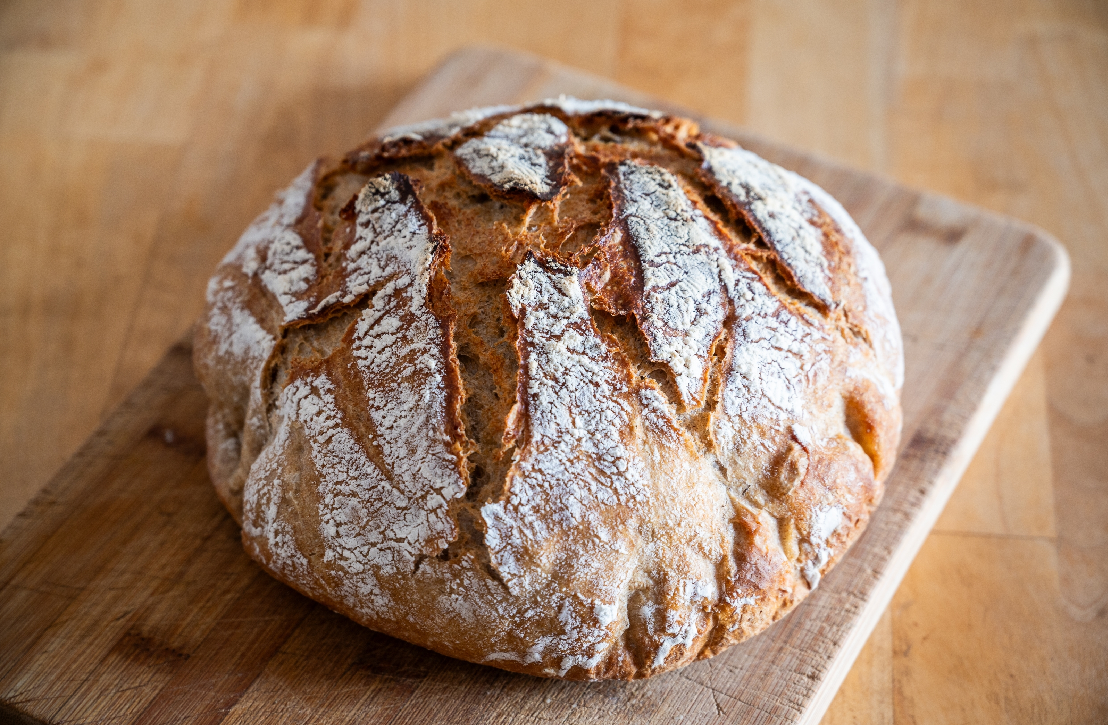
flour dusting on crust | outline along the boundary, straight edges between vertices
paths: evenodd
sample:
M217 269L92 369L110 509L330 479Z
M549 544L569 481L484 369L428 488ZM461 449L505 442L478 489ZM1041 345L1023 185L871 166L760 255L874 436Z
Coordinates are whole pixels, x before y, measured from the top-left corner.
M411 295L412 305L425 306L431 264L435 250L428 217L417 204L410 178L396 173L371 178L356 200L357 226L355 241L345 253L343 261L345 284L340 301L349 303L369 291L371 287L395 275L397 285L412 285Z
M613 102L560 98L520 109L499 106L400 129L339 160L308 168L245 233L208 286L208 311L197 336L196 370L213 401L207 428L210 469L220 495L242 524L246 551L281 580L368 627L450 655L535 675L578 679L647 677L714 654L763 630L805 597L865 525L896 454L902 350L884 271L875 252L840 206L812 183L698 132L695 123ZM727 228L749 222L774 252L729 242ZM782 290L781 274L824 304Z
M809 417L806 410L814 392L823 386L830 371L830 355L829 342L821 331L793 312L774 296L758 275L749 269L739 269L732 298L735 307L735 320L732 327L731 356L721 395L723 415L715 417L716 433L723 450L733 450L737 444L735 422L740 421L785 431L795 422Z
M444 342L440 324L427 306L429 279L437 245L427 216L416 200L409 179L396 173L370 179L356 200L357 236L346 261L357 292L384 283L354 325L350 354L363 381L364 394L357 411L368 416L372 430L373 460L338 402L335 384L324 370L293 381L282 392L278 410L282 428L296 427L306 440L318 478L320 536L325 545L323 560L343 569L343 596L360 602L367 615L384 616L390 601L377 578L413 570L420 555L436 555L457 535L448 511L448 501L465 493L459 458L452 450L447 424ZM274 556L281 560L289 555L272 524L266 525ZM283 430L274 437L274 445L287 445L292 436ZM247 484L248 496L256 497L252 483Z
M273 336L259 324L258 319L245 307L241 287L232 279L216 276L209 281L206 296L208 307L207 324L214 334L217 352L229 361L242 366L258 374L272 351L276 342ZM251 380L253 390L257 388L257 380Z
M576 656L566 655L561 668L594 666L607 646L608 630L593 621L616 606L632 570L627 562L633 553L625 523L630 505L645 493L643 465L623 441L634 411L628 399L627 381L593 327L576 270L548 262L545 267L529 256L517 269L508 291L508 301L520 324L520 346L525 352L522 389L529 422L507 482L507 500L486 504L481 511L487 529L486 538L492 561L511 592L520 598L548 585L538 573L556 567L575 571L577 597L565 599L559 618L567 632L542 643L542 649L583 652ZM551 545L575 540L577 546Z
M379 260L397 270L397 261L407 262L401 273L387 283L357 321L351 350L365 387L364 409L369 414L376 432L376 441L393 483L413 498L422 498L406 516L409 528L405 537L427 555L439 553L455 536L454 526L446 504L466 491L458 456L453 450L448 428L445 343L441 324L428 307L427 294L434 247L430 228L411 197L384 205L359 201L359 230L374 229L387 235L379 240L374 251ZM409 245L409 232L423 221L416 244ZM372 181L362 198L369 197ZM392 188L385 198L394 199Z
M561 120L547 114L519 114L499 123L482 136L471 139L459 147L455 153L472 175L487 181L502 192L522 191L544 200L553 199L560 187L560 171L552 167L550 156L563 148L568 141L569 129Z
M264 285L277 299L283 310L286 323L302 318L308 310L311 301L303 297L318 274L315 257L305 246L302 237L292 228L303 215L310 196L318 163L313 163L293 181L288 188L278 193L275 202L251 224L225 259L224 263L238 264L246 275L260 275Z
M616 216L626 224L639 255L643 278L643 314L640 323L648 341L652 359L667 363L674 375L684 405L693 406L702 402L711 347L721 332L726 311L723 299L724 285L732 281L731 266L717 236L704 216L691 202L672 173L661 167L627 160L617 166Z
M661 113L618 101L604 99L598 100L584 100L564 95L554 98L547 98L536 105L555 107L567 113L578 115L589 115L599 113L614 113L657 118L662 117Z
M835 505L816 510L809 523L810 531L808 545L811 551L809 560L802 565L802 573L810 589L815 589L821 579L821 571L830 558L832 552L827 544L828 539L839 529L844 520L844 510L842 506Z
M290 445L291 426L296 413L295 407L287 404L299 391L286 389L282 394L277 414L278 420L270 440L252 463L243 492L243 522L244 544L254 558L265 563L274 572L314 592L323 592L317 585L318 577L299 545L293 529L292 520L286 510L291 503L286 488L281 485L287 464Z
M740 148L728 148L696 144L704 159L704 168L710 179L717 183L724 193L741 211L770 247L774 250L802 288L828 306L833 305L828 265L823 248L824 233L818 224L818 217L796 175L769 162L753 153Z
M386 130L381 134L381 141L386 144L404 140L418 141L447 139L455 136L467 127L492 116L508 113L518 109L518 106L499 105L495 106L476 108L456 112L443 119L436 119L393 127Z
M728 522L734 514L726 487L711 464L697 456L692 439L672 417L663 398L651 387L634 389L625 367L602 340L592 322L577 269L528 257L517 269L506 296L519 322L519 344L525 361L519 405L525 407L527 424L516 443L519 448L506 484L506 497L481 508L492 562L512 594L523 599L541 595L545 611L556 610L564 634L544 636L526 653L497 652L496 657L526 663L554 658L560 665L546 673L563 677L572 668L594 668L608 653L620 628L635 627L650 655L645 667L662 668L675 660L692 658L709 624L704 613L720 602L724 594L717 580L734 543ZM553 569L564 572L563 588L552 591L543 572ZM640 598L628 598L634 581L655 582ZM644 427L633 424L641 416Z
M800 185L834 222L852 246L856 273L863 289L868 331L876 338L875 351L880 365L891 388L884 396L893 403L897 398L896 392L903 386L904 366L902 337L892 302L892 292L883 263L877 252L842 205L822 188L803 177L797 177Z
M528 572L511 550L530 545L542 551L542 542L557 529L587 524L596 536L596 543L618 556L620 535L600 515L602 510L625 505L643 492L641 466L622 438L634 411L627 400L627 375L615 367L612 356L593 327L576 270L547 262L548 270L530 256L518 268L508 293L509 304L520 320L521 345L525 350L524 393L529 423L515 466L509 476L507 502L488 504L481 511L488 527L487 539L497 567L510 589L533 586ZM539 515L551 497L560 504L553 516Z

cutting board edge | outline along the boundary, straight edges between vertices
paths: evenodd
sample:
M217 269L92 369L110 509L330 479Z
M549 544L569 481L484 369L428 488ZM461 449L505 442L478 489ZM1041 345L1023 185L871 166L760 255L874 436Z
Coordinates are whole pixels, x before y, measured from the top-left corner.
M827 669L827 674L818 686L799 720L797 725L816 725L826 712L858 656L941 514L1012 390L1049 328L1067 294L1072 272L1069 256L1063 244L1047 232L1024 222L1019 223L1034 234L1034 241L1052 252L1053 266L1019 331L1011 343L958 444L944 463L919 512L889 560L890 564L882 574Z

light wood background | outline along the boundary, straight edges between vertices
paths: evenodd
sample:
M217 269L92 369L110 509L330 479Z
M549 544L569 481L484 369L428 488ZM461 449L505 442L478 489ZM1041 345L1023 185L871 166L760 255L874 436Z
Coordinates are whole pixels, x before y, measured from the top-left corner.
M1063 301L1071 266L1059 243L1030 225L765 140L738 127L705 117L705 126L815 180L845 203L885 259L905 340L904 445L881 502L865 533L817 591L780 624L719 656L647 682L582 686L514 675L442 657L374 633L307 601L261 571L243 553L238 529L215 498L203 459L203 392L193 375L188 342L174 346L0 537L0 649L0 723L7 704L44 722L309 722L530 723L542 719L596 725L686 722L815 723L823 717ZM450 54L393 108L383 126L443 116L455 109L568 94L586 98L614 98L649 107L668 103L594 75L518 51L472 47ZM1066 721L1070 702L1058 702L1057 719Z
M5 524L200 312L204 282L218 258L276 189L319 152L339 152L359 141L442 55L464 44L484 41L540 53L797 146L1031 221L1061 238L1074 259L1070 297L833 704L827 723L1057 721L1064 701L1067 720L1104 721L1108 700L1108 293L1108 3L836 0L726 3L609 1L476 3L228 2L159 3L42 0L0 4L0 370L0 525Z

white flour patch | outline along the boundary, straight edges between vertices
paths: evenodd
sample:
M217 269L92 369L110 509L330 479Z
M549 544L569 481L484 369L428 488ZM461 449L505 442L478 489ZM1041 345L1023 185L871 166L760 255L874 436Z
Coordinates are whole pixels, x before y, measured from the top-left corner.
M207 289L207 325L219 362L219 369L234 376L235 384L248 391L244 427L246 431L256 431L264 435L265 407L262 397L262 372L277 343L273 335L263 327L245 305L246 287L234 279L217 274L209 282ZM235 448L234 460L239 461L242 450L243 431L224 441L225 449Z
M643 606L640 616L646 624L646 628L659 644L652 664L654 668L662 667L673 648L681 645L687 651L691 649L699 633L700 614L716 602L718 595L715 581L707 576L699 579L695 578L678 579L675 586L665 587L665 600L670 606L662 606L649 602ZM665 610L660 624L656 611L660 608Z
M820 388L829 373L830 352L824 335L784 307L753 271L745 270L737 274L733 297L736 318L731 329L731 360L721 393L723 416L714 418L716 433L723 450L733 450L737 442L733 418L786 431L793 422L803 421L811 416L807 406L811 391Z
M410 182L398 174L387 174L369 180L358 196L355 207L358 215L355 240L344 256L344 276L346 280L341 299L345 303L351 302L377 284L389 279L402 288L412 284L409 294L413 305L422 307L425 303L434 248L428 223L416 206Z
M806 426L799 424L794 424L792 427L792 432L795 439L806 449L811 449L814 445L814 439L811 429Z
M243 491L243 528L246 542L260 553L255 545L248 543L259 540L265 541L268 555L264 557L270 567L302 585L310 586L315 578L310 569L310 565L297 544L290 522L280 514L283 500L283 488L279 483L286 459L289 442L289 419L282 409L278 424L271 439L252 464Z
M539 549L546 536L581 525L593 529L600 540L614 541L617 537L598 514L605 508L629 503L645 493L642 466L620 436L629 425L634 411L629 402L626 379L593 327L575 269L553 265L550 273L530 257L519 266L508 291L508 301L520 321L520 338L526 350L525 391L529 425L526 445L519 453L509 481L509 499L506 503L488 504L481 510L489 529L486 539L498 568L509 585L527 586L527 573L511 555L511 549L532 541ZM547 510L551 502L558 502L552 513Z
M690 649L698 633L697 624L694 618L690 616L688 612L680 612L672 610L666 610L666 619L665 634L659 637L661 642L652 665L656 668L662 667L668 655L673 647L680 645Z
M828 214L851 244L856 270L862 287L866 304L866 315L871 318L868 328L880 338L874 344L878 362L895 392L903 386L904 371L903 344L900 329L893 305L891 289L882 260L855 222L838 201L816 184L801 178L801 185L812 199ZM885 397L888 405L895 404L897 398L894 391L891 396L886 392Z
M371 179L360 193L355 206L358 216L355 242L348 256L352 294L365 286L386 282L357 322L351 351L366 387L365 408L376 430L375 440L393 487L401 492L408 504L373 522L375 526L396 532L395 540L405 542L404 565L411 567L417 554L435 555L453 539L456 532L448 511L448 501L465 493L458 457L451 452L447 421L446 364L441 326L428 307L428 291L435 246L430 224L419 206L408 179L392 173ZM391 569L378 562L372 562L387 574Z
M368 458L361 444L353 438L334 399L334 385L324 374L293 381L282 393L281 406L288 419L299 424L309 444L311 458L319 478L318 488L320 531L325 548L324 561L339 567L343 573L341 589L352 605L380 615L390 602L378 585L376 576L379 571L390 572L414 565L416 551L410 538L414 528L405 516L415 503L392 485Z
M359 285L384 284L357 322L351 352L368 392L361 407L376 431L372 438L382 464L374 463L335 399L335 383L322 371L293 381L282 393L279 404L282 426L299 425L307 441L320 482L320 532L325 548L324 559L345 571L342 595L349 606L376 616L389 616L390 600L378 584L378 578L413 571L419 555L435 555L456 536L448 510L448 501L465 493L459 460L451 451L446 421L446 365L441 328L426 303L435 243L429 226L405 178L394 174L371 179L357 198L357 236L347 261ZM279 432L270 447L286 445L290 434Z
M587 115L602 112L624 113L634 115L660 118L663 114L657 111L653 111L622 102L611 100L583 100L568 96L563 94L556 98L549 98L536 105L556 107L567 113L575 115Z
M810 557L802 566L802 573L810 589L815 589L821 578L820 572L831 556L831 551L827 544L827 539L837 531L844 521L844 509L838 504L814 511L809 523L810 532L808 538L812 553Z
M472 174L488 179L495 187L504 191L524 191L542 199L552 198L557 192L557 179L552 177L547 154L565 145L569 138L569 129L560 119L546 114L519 114L499 123L482 136L470 139L454 152Z
M298 233L290 229L283 229L275 237L268 249L266 262L261 272L261 277L265 286L279 301L285 314L284 320L286 323L303 317L309 307L309 300L299 297L307 290L317 274L315 258L307 249Z
M549 98L530 106L502 105L474 108L454 113L445 118L428 120L389 128L378 134L384 144L402 140L420 141L450 139L456 136L469 127L490 117L538 107L554 107L572 115L587 115L602 112L624 113L655 118L663 117L661 113L614 100L583 100L564 95L554 98Z
M508 480L506 501L486 504L481 511L487 530L485 539L494 565L512 593L523 598L543 590L543 598L554 597L564 633L542 638L542 651L583 653L562 658L560 674L575 666L589 667L598 662L608 645L607 625L633 571L630 533L622 522L648 490L643 463L623 439L634 415L626 378L593 327L576 270L551 263L545 268L529 256L517 269L508 289L508 301L519 322L520 345L527 351L521 372L529 424ZM552 570L573 572L573 583L564 595L556 591L545 593L549 581L543 572Z
M450 449L451 441L446 427L447 399L442 334L437 322L424 306L415 314L407 296L387 288L357 322L352 352L365 382L367 393L364 405L377 431L375 438L394 485L417 502L417 506L405 514L409 526L405 538L426 555L438 554L455 536L454 526L448 512L448 501L465 493L458 457Z
M243 367L251 371L251 387L257 387L257 376L275 346L275 338L262 327L254 316L245 306L241 298L243 286L232 279L216 275L210 280L207 288L208 318L207 323L215 341L218 355L226 360L228 370Z
M833 304L830 288L830 275L823 247L823 231L818 225L818 216L808 199L801 177L771 163L753 153L740 148L719 148L698 143L698 147L704 159L704 168L751 220L753 225L805 290L827 305Z
M264 286L276 297L282 308L285 323L300 319L307 311L311 301L304 296L317 276L317 268L314 256L307 250L301 237L292 228L303 214L312 189L316 167L314 162L293 181L289 187L278 193L275 202L250 225L222 262L237 265L249 276L259 275Z
M443 119L435 119L389 128L380 134L383 144L401 140L423 141L451 138L473 124L490 117L518 110L519 106L503 105L475 108L454 113Z
M721 276L729 283L732 277L731 265L708 221L689 199L672 173L661 167L624 160L618 167L617 216L625 222L639 254L643 277L643 318L641 322L653 360L666 363L673 373L683 402L690 407L702 403L711 346L721 331L725 314Z

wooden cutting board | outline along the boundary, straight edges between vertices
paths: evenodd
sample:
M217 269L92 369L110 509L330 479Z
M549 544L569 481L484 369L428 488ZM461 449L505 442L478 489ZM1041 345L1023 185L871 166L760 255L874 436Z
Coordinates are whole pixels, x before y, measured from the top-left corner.
M361 628L268 577L243 554L236 526L215 499L205 469L203 431L206 400L192 373L189 343L178 344L0 537L0 722L376 722L421 723L555 721L573 723L817 722L919 548L1064 296L1070 272L1060 244L1034 227L773 144L704 118L702 125L818 182L843 202L881 253L888 268L906 347L903 448L883 502L862 538L803 604L767 632L718 656L646 682L585 684L541 680L453 660ZM538 99L563 93L679 110L606 81L526 56L478 48L453 55L397 106L387 125L417 120L472 106Z

